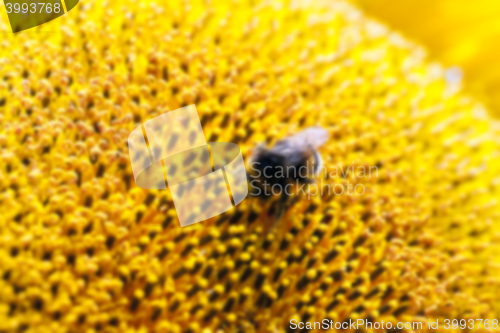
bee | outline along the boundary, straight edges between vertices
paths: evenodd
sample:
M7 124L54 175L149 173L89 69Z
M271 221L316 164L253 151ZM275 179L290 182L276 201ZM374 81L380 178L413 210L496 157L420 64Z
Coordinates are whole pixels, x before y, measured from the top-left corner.
M276 220L277 222L284 212L287 202L291 194L288 189L297 184L306 184L314 182L322 165L322 161L321 156L318 150L328 139L329 135L327 131L320 127L310 127L292 136L280 140L273 146L269 148L262 143L255 147L253 154L250 160L250 171L249 175L251 191L252 195L267 199L273 198L277 200L278 209Z

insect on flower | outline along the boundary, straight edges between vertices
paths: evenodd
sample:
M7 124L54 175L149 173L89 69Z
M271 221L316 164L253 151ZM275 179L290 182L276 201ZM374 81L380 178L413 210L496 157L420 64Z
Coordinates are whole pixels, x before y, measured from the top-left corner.
M252 195L260 197L264 199L277 199L277 210L276 221L278 221L284 211L288 198L293 194L291 188L298 185L312 183L317 175L322 165L322 160L318 149L327 141L329 133L321 127L310 127L294 135L276 142L273 147L269 148L261 144L255 147L253 155L250 161L250 185Z

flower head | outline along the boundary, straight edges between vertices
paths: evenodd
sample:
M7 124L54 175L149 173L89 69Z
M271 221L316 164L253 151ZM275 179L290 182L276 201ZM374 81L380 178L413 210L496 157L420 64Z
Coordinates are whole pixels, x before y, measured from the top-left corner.
M262 332L287 331L290 320L307 321L363 319L373 321L422 321L426 330L427 319L498 318L499 193L498 130L480 106L447 84L442 68L427 63L422 49L365 17L351 5L336 1L324 4L219 1L212 3L198 2L85 2L61 20L58 34L24 34L3 39L0 50L1 169L0 176L0 331L61 332ZM138 124L155 116L195 102L208 141L237 142L246 159L258 143L272 143L316 124L327 130L330 138L320 150L325 167L342 167L344 176L324 177L322 186L363 184L364 195L308 193L296 196L274 229L276 207L273 201L249 197L234 209L208 221L180 228L169 191L143 190L134 184L126 142L129 134ZM355 172L359 166L376 166L377 173L365 178Z

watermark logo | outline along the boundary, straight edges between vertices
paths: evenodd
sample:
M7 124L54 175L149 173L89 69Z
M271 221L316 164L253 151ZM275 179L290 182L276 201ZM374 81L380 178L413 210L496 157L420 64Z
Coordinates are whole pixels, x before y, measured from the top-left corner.
M129 153L135 181L138 186L147 189L166 189L167 183L171 193L180 223L182 227L202 221L221 214L242 202L246 197L248 193L247 175L241 151L237 144L222 142L206 142L198 114L195 105L190 105L161 115L147 121L132 131L128 139Z
M309 160L304 163L295 165L272 165L267 161L261 162L253 161L250 165L250 192L252 196L266 197L275 196L291 196L300 195L307 196L308 200L317 195L324 196L337 195L360 196L365 194L366 189L363 180L367 180L379 177L378 167L366 165L349 165L345 166L339 165L332 165L328 166L321 164L319 165L312 163ZM294 154L301 155L300 151Z
M78 5L79 0L4 0L4 4L13 33L15 33L35 27L53 20L64 15Z

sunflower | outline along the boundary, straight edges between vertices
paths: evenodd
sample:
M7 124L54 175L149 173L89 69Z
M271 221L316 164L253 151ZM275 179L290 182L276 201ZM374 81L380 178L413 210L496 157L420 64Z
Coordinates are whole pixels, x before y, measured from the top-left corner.
M342 2L195 1L139 2L127 0L118 2L85 2L52 24L58 32L4 35L0 48L0 151L0 332L292 332L290 322L348 321L386 322L395 329L398 322L423 323L421 331L445 331L444 319L488 319L490 328L483 326L479 331L495 331L494 320L500 315L499 288L499 127L479 104L466 96L440 65L427 63L424 49L369 18L350 4ZM127 144L128 134L141 123L166 112L195 103L207 141L235 142L247 161L257 143L272 143L314 125L328 130L329 140L320 150L325 166L350 170L342 177L325 177L321 186L359 184L365 189L363 195L315 191L296 196L276 224L276 201L249 197L232 210L211 219L181 229L169 190L143 190L134 183ZM366 178L352 171L360 167L376 167L377 172ZM441 322L438 330L428 329L428 320Z
M366 12L402 31L408 36L424 44L429 50L431 58L440 61L454 71L459 68L464 72L459 75L464 77L463 84L467 93L471 93L487 106L489 113L498 119L500 112L500 100L496 93L500 84L499 78L500 66L496 60L498 53L498 47L496 41L500 33L500 24L497 18L500 14L500 7L498 1L486 0L480 0L472 2L464 0L430 1L426 0L416 1L392 2L385 0L355 0Z

